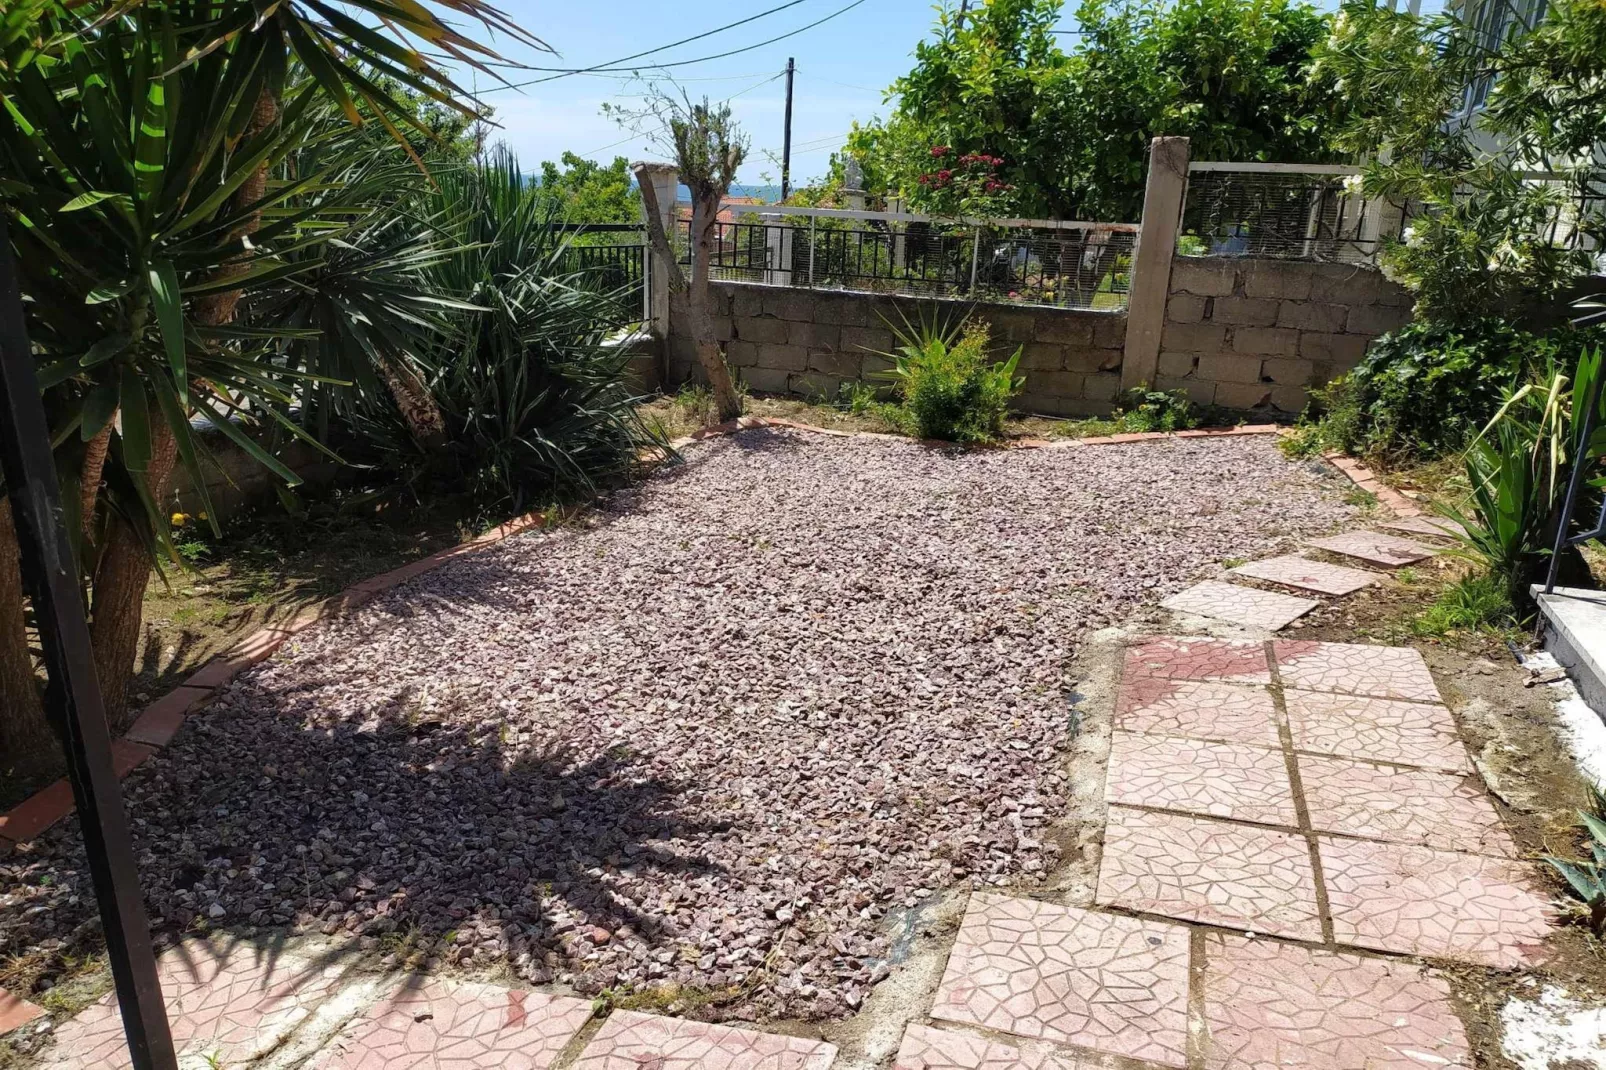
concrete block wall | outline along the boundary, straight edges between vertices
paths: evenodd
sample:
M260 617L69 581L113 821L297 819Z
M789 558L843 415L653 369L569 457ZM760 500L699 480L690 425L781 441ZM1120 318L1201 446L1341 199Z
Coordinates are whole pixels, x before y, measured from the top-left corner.
M1168 390L1182 389L1198 404L1295 415L1305 407L1310 387L1322 385L1357 364L1374 338L1411 320L1411 294L1370 267L1274 260L1248 260L1178 256L1173 261L1155 387Z
M892 350L895 341L887 323L921 322L923 318L974 315L988 321L1002 356L1017 345L1022 347L1020 371L1026 382L1015 406L1024 411L1061 415L1091 415L1109 412L1120 388L1120 368L1126 331L1125 313L1071 310L783 287L718 281L712 284L716 331L733 371L755 392L819 399L835 397L844 382L878 382L872 376L891 367L891 361L879 354ZM700 378L680 296L671 298L668 374L671 387Z

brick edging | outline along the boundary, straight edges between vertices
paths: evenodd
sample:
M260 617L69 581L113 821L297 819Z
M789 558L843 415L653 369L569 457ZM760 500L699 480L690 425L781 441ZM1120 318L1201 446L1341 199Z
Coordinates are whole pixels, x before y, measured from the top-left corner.
M1197 429L1170 432L1127 433L1076 439L1012 439L999 446L973 447L984 449L1058 449L1111 444L1122 444L1184 438L1231 437L1280 433L1284 427L1275 423L1219 428ZM779 418L743 416L734 420L708 426L698 431L671 441L669 445L676 449L695 442L757 428L767 427L797 430L834 437L875 439L910 442L930 447L965 448L953 442L913 438L899 434L832 429Z
M112 741L113 766L120 780L171 741L190 712L210 701L218 690L240 672L269 658L291 637L322 620L331 619L416 576L432 570L452 558L549 523L545 512L533 512L514 519L472 539L353 585L323 601L305 607L289 621L262 628L211 659L176 688L147 705L122 737ZM75 805L69 780L62 778L39 790L0 816L0 858L16 844L31 840L73 812ZM4 1008L4 992L0 989L0 1009Z
M1426 511L1396 490L1383 484L1371 470L1356 459L1337 451L1328 451L1322 455L1324 459L1353 482L1356 487L1376 496L1380 503L1402 518L1425 515Z
M39 1017L45 1013L43 1008L0 988L0 1035L4 1035Z

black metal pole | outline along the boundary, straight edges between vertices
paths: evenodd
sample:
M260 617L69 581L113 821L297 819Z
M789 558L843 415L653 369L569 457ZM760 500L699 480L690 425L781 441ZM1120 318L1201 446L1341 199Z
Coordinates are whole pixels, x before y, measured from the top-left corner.
M25 587L32 599L48 676L45 706L62 741L134 1070L178 1070L165 1010L130 837L111 755L111 744L54 463L44 408L38 391L33 358L27 338L20 285L4 218L0 213L0 466L11 501Z
M783 150L781 172L781 200L785 202L790 192L790 164L792 133L793 91L795 67L795 58L789 58L786 70L786 93L784 119Z
M1606 360L1597 368L1588 399L1588 408L1584 416L1581 432L1571 444L1573 449L1572 466L1565 497L1563 502L1551 560L1548 564L1544 594L1553 593L1559 570L1562 553L1569 544L1569 534L1572 515L1584 474L1584 455L1594 430L1603 388L1606 383Z

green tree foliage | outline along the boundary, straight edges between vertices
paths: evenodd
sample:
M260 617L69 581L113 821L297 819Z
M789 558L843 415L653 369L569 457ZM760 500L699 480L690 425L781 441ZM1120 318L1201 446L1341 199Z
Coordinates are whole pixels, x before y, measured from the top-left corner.
M605 224L637 223L641 220L640 197L633 184L627 159L618 155L606 166L580 157L571 152L564 152L561 158L561 166L550 161L542 162L539 189L544 209L563 221Z
M1003 158L998 178L1014 192L1007 209L1024 216L1130 219L1138 215L1149 140L1158 135L1190 136L1195 158L1318 162L1335 157L1328 137L1342 102L1331 86L1313 86L1304 75L1312 50L1327 34L1329 18L1298 0L1148 0L1130 5L1088 0L1077 13L1084 34L1070 53L1063 51L1051 30L1061 16L1061 0L990 0L959 18L954 10L940 10L934 37L917 46L915 68L892 87L898 105L888 120L853 129L848 150L860 158L871 190L904 195L916 208L940 208L930 175L942 169L932 149Z

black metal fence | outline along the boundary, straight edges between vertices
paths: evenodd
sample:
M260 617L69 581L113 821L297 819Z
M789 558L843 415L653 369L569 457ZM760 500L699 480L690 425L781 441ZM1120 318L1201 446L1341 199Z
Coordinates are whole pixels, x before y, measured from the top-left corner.
M863 213L866 219L798 215L762 221L751 217L716 222L710 272L716 279L923 296L945 296L1070 308L1119 309L1126 304L1137 227L1111 224L955 224L884 213ZM689 221L682 220L677 241L683 264L689 264Z
M1397 233L1398 213L1391 222L1386 217L1388 205L1359 196L1358 176L1341 173L1229 170L1191 170L1182 221L1181 251L1198 255L1280 258L1345 262L1367 262L1374 258L1384 235Z
M561 224L553 228L566 234L566 242L558 257L558 268L562 273L582 276L598 289L616 295L623 317L632 321L644 318L647 280L647 256L645 227L640 224Z

